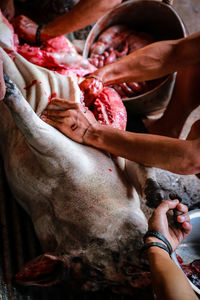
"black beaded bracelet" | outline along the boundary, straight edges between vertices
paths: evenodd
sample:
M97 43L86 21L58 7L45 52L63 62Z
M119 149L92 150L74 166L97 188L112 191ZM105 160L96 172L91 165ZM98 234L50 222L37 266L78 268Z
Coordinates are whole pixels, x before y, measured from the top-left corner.
M36 31L36 44L39 45L41 41L40 38L41 31L43 27L43 24L39 24Z
M141 248L140 252L141 250L141 253L140 253L142 256L142 253L151 247L158 247L164 250L170 255L169 251L167 247L161 243L157 242L154 242L146 244Z
M172 247L168 240L164 237L164 235L159 232L155 230L149 230L144 236L143 238L144 242L146 241L147 237L152 237L152 236L157 238L163 241L166 245L168 249L168 250L170 257L173 251Z

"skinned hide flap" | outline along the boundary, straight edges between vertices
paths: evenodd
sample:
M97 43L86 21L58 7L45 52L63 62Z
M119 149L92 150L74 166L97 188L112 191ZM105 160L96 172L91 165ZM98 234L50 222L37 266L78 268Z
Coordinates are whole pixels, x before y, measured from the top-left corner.
M42 287L55 285L62 281L65 276L67 271L69 268L69 264L66 258L56 256L48 254L43 254L31 260L31 261L24 265L20 272L15 275L14 279L14 283L18 285L29 286L44 286Z

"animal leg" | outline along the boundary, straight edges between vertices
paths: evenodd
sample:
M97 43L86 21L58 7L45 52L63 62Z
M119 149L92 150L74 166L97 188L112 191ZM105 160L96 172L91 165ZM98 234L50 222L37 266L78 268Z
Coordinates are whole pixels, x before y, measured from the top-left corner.
M38 117L12 80L4 73L4 77L6 89L6 93L3 101L8 107L17 126L21 132L24 136L27 143L33 148L39 152L51 156L51 152L55 156L57 151L54 151L60 143L60 137L61 133L57 132L58 131L44 122Z
M172 199L180 199L181 197L174 191L169 189L168 187L166 188L159 183L156 172L159 169L153 168L145 167L134 162L133 162L126 160L126 170L128 174L129 178L136 188L139 195L144 199L146 199L146 203L149 207L154 208L158 206L163 200Z

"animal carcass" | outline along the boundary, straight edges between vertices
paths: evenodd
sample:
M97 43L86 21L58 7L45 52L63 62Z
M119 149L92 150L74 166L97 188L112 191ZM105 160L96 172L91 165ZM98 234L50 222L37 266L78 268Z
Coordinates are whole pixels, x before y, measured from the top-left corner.
M3 60L5 76L6 94L4 100L0 102L0 136L1 140L0 151L4 161L5 170L10 189L17 200L31 217L37 235L45 254L32 260L17 274L15 279L17 283L27 285L41 285L46 286L55 284L64 278L70 269L69 282L85 290L94 290L109 286L115 290L122 290L132 293L134 288L142 288L149 284L149 279L146 273L141 270L139 259L139 250L142 244L142 237L147 229L147 221L140 207L140 200L132 181L137 181L136 173L131 172L132 163L122 160L117 162L107 153L74 142L52 127L41 120L40 115L47 105L51 95L79 102L81 97L77 78L70 70L68 75L62 75L56 72L39 67L29 62L15 51L12 29L1 16L0 27L6 28L9 39L5 40L4 30L0 30L0 49Z

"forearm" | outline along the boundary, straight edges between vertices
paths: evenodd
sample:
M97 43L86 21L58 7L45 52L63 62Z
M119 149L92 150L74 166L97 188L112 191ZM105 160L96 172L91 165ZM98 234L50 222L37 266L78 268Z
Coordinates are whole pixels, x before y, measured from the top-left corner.
M180 174L194 174L200 172L195 169L196 164L193 161L194 156L193 147L194 142L190 141L180 140L156 135L144 134L138 134L129 132L125 132L108 126L103 126L96 123L90 127L85 136L85 143L92 146L136 162L151 167L156 167Z
M163 41L151 44L130 54L122 59L112 64L106 66L94 72L94 74L102 80L105 85L116 83L132 81L138 82L155 79L177 71L186 66L200 61L200 32L187 38L183 39L168 41Z
M157 247L151 247L148 251L148 257L151 271L152 281L153 287L156 294L158 300L185 300L192 299L190 300L198 299L192 289L183 273L175 264L171 259L166 251Z
M72 32L82 28L93 23L97 20L109 10L122 1L120 0L109 0L111 1L102 0L98 1L94 0L80 0L78 4L67 13L57 18L53 21L45 25L41 33L41 39L44 40L47 38L54 37Z

